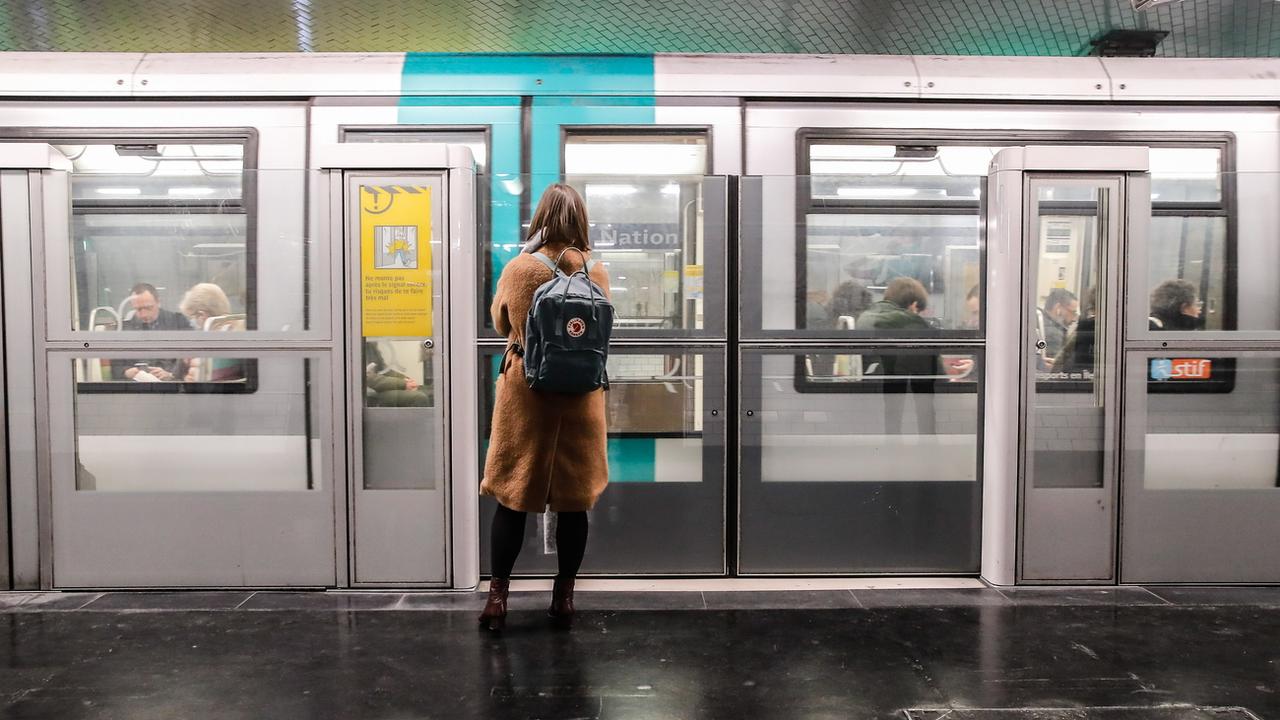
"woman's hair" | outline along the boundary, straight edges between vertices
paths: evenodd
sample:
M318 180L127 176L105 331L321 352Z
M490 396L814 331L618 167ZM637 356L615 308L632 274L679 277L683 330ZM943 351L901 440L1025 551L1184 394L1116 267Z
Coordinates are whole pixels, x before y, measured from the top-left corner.
M218 285L210 283L199 283L186 292L179 306L180 311L189 318L199 313L209 317L226 315L230 313L230 303L225 293Z
M1197 301L1198 293L1194 284L1189 281L1180 279L1172 279L1163 282L1153 289L1150 296L1151 314L1162 320L1174 317L1181 314L1183 307L1188 304L1192 304Z
M873 303L871 292L861 283L854 281L844 281L833 292L830 302L827 307L829 314L833 317L848 316L856 318Z
M545 189L533 214L529 229L530 238L541 230L543 242L547 244L563 244L585 251L590 250L587 213L585 203L580 194L571 186L556 182Z

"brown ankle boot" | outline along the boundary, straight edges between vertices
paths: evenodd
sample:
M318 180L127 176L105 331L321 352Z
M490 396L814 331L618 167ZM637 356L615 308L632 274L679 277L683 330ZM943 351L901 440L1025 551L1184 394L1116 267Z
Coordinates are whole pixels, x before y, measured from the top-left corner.
M575 578L571 577L565 578L557 576L554 582L551 605L548 610L548 615L559 624L567 626L571 623L575 612L573 595Z
M478 619L480 624L491 631L499 631L503 629L507 612L507 604L510 580L499 578L491 578L486 605Z

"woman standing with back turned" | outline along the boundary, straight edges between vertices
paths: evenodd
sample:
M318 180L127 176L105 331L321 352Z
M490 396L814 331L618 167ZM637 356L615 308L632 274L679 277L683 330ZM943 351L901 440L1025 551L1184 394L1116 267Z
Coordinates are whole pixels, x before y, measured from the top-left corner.
M558 512L556 535L558 569L548 615L566 626L572 620L574 581L582 561L588 534L587 514L607 484L606 425L604 389L576 395L546 393L530 390L525 379L523 360L519 352L506 352L498 380L481 494L493 496L498 502L491 530L491 580L487 603L478 621L491 630L501 630L505 621L510 576L523 543L527 513ZM590 256L587 213L582 197L569 185L553 184L545 190L530 223L529 234L543 243L537 250L553 260L560 258L560 269L566 273L581 269ZM506 265L498 283L490 313L497 331L507 337L509 347L524 347L526 322L536 289L554 276L550 268L525 251ZM609 295L609 278L601 262L589 269L589 278Z

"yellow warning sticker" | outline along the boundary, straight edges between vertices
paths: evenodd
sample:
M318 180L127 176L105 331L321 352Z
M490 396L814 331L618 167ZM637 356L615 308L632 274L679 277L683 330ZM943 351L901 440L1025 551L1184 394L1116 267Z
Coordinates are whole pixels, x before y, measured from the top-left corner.
M363 337L423 337L432 335L431 191L427 186L403 185L361 185L360 190L360 235L361 249L362 333Z

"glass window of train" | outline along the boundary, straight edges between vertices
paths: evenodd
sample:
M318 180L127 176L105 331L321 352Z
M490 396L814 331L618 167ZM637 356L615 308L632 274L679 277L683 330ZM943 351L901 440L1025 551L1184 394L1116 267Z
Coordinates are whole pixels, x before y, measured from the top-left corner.
M607 361L611 387L605 398L608 421L607 455L610 487L595 511L602 520L592 530L596 549L588 555L583 570L587 573L719 573L723 571L724 459L724 416L719 408L724 399L724 355L719 351L669 348L664 352L634 348L614 348ZM482 348L480 359L481 425L481 464L490 434L501 348ZM521 561L521 573L555 572L555 556L538 554ZM489 530L493 509L486 498L481 513L482 572L487 571ZM539 530L530 522L529 534Z
M83 206L137 205L153 201L195 204L241 201L243 194L244 147L240 144L95 143L55 146L73 162L72 199Z
M102 141L58 146L72 161L72 256L74 272L72 315L73 329L90 331L189 330L242 331L256 327L253 273L255 261L250 220L244 199L246 183L253 177L244 170L244 139L189 144L137 141Z
M477 173L484 173L487 167L488 155L488 143L487 132L482 129L461 129L406 126L395 128L343 128L341 134L341 142L406 143L441 143L465 145L472 151Z
M1217 147L1151 147L1149 155L1151 178L1151 199L1154 206L1167 206L1186 203L1220 203L1222 199L1222 149Z
M824 354L807 356L784 350L743 350L741 364L742 408L755 411L741 426L743 484L740 491L741 567L744 572L970 572L977 567L980 516L981 380L980 354L970 353L962 357L943 350L865 348L860 355L848 355L849 350L822 350ZM796 387L789 381L798 363L821 358L827 366L860 367L862 393L835 395ZM963 358L968 382L959 381L956 373ZM929 533L910 530L929 526Z
M125 379L116 372L121 367L133 370L133 360L72 358L75 393L72 415L76 442L76 488L80 491L111 492L236 491L308 491L317 488L316 468L318 385L310 380L316 371L315 358L280 354L251 357L152 357L136 361L138 372L151 374L148 380ZM157 371L174 370L176 364L204 379L208 392L191 392L191 384L160 380ZM106 391L130 385L133 391ZM249 384L264 392L245 390Z
M804 290L804 304L799 326L807 330L849 332L878 336L930 336L943 329L975 333L979 326L981 263L978 241L978 219L976 214L955 214L867 212L832 214L810 214L805 217L802 277Z
M1148 303L1149 329L1163 332L1184 330L1232 330L1239 326L1234 316L1238 311L1227 287L1227 218L1223 216L1197 216L1155 215L1151 219L1148 241L1147 292L1138 296Z
M1128 360L1136 371L1125 392L1135 411L1132 415L1140 424L1133 429L1143 434L1143 487L1148 490L1275 490L1280 487L1277 459L1280 441L1280 356L1273 352L1213 352L1183 353L1176 357L1156 352L1131 352Z
M870 201L885 201L908 204L977 205L981 180L998 148L975 146L816 144L808 145L810 196L813 200L846 204Z
M564 179L584 194L591 221L590 240L597 256L609 270L617 318L614 326L621 330L656 331L700 330L705 328L703 302L704 265L709 251L703 220L703 178L709 163L706 133L672 134L598 134L573 132L566 136L564 151Z

